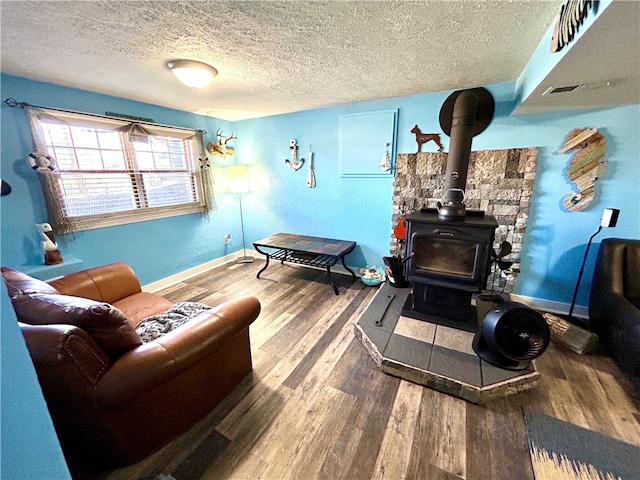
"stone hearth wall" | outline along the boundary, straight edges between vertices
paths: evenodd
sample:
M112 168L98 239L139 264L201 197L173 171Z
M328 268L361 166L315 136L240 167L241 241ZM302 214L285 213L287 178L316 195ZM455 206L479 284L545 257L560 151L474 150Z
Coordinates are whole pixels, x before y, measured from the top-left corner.
M480 209L495 217L499 225L496 231L494 248L498 249L499 244L505 239L512 244L512 254L504 259L514 262L513 268L518 272L523 239L528 218L537 162L537 148L521 148L517 149L480 151L471 153L467 178L465 204L468 209ZM404 243L400 243L393 234L393 229L397 224L400 215L425 207L434 207L444 196L444 177L448 153L434 153L426 152L414 154L398 154L396 162L396 175L394 181L392 226L390 250L391 255L404 255ZM511 292L515 281L515 274L505 274L498 271L495 281L494 288L499 291ZM488 289L494 283L493 274L488 280Z

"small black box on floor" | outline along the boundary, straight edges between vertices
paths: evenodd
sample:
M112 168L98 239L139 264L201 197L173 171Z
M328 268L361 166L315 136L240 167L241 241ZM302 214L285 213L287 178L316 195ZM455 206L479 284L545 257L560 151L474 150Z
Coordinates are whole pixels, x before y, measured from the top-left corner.
M405 288L409 286L409 284L404 276L402 260L398 257L390 257L384 256L383 260L385 264L385 268L389 282L393 287L400 288Z

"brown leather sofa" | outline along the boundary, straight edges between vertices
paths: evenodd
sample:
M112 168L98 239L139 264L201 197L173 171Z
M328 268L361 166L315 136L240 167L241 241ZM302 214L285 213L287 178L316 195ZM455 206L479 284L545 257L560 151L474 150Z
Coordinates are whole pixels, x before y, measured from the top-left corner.
M185 431L214 408L252 369L248 326L259 316L260 304L254 296L230 300L196 316L186 323L158 338L143 344L134 328L146 317L166 311L173 303L157 295L143 291L132 269L124 263L115 263L78 272L48 283L37 280L17 271L2 267L2 273L55 426L65 452L98 454L114 467L135 463Z
M589 302L589 328L598 334L601 345L614 359L625 373L640 377L640 240L609 238L601 241L596 261Z

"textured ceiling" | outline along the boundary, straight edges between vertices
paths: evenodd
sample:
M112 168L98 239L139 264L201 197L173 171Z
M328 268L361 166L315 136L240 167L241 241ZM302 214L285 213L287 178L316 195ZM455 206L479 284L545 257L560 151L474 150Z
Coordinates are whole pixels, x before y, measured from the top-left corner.
M561 7L562 0L476 1L449 1L210 1L76 1L1 2L1 68L4 73L75 87L230 120L249 118L347 103L477 86L516 80ZM198 91L181 85L164 65L168 60L183 58L211 63L220 72L210 85Z

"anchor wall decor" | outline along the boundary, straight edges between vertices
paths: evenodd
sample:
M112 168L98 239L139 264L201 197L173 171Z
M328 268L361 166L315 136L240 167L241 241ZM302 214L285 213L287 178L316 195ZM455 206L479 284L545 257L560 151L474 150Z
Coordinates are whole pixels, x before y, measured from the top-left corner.
M289 148L291 151L291 160L287 159L285 161L288 167L295 171L301 168L304 162L304 158L300 158L298 161L297 152L298 147L295 139L291 139L289 143Z

